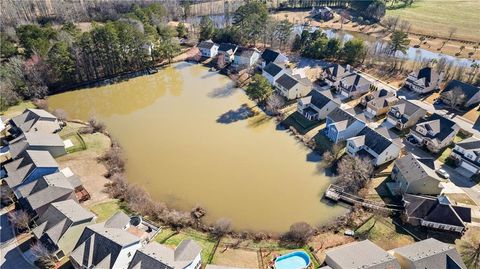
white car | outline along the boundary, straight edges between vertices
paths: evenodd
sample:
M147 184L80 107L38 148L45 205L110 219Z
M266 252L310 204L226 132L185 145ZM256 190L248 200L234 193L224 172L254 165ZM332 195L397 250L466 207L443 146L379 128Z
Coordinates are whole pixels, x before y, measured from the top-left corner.
M449 175L444 169L439 169L435 171L437 172L436 173L440 176L446 179L449 179L450 176Z

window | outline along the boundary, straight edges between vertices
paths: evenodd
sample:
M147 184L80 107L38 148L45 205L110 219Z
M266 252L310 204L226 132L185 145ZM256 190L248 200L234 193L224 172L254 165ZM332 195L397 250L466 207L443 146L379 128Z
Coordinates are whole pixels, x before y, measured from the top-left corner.
M131 255L131 253L129 251L127 254L127 257L130 257Z

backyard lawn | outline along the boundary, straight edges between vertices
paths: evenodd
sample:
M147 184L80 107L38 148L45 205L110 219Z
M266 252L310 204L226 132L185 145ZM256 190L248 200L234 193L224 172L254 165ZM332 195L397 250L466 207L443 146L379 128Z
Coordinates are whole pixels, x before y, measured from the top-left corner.
M36 108L34 104L32 102L28 101L22 101L17 105L7 108L9 109L4 110L0 110L0 115L2 115L2 118L10 118L18 115L22 113L25 109L30 108Z
M293 127L301 134L305 134L309 131L318 126L322 124L322 122L320 121L311 121L302 116L299 112L295 112L291 114L290 114L282 123L288 126L292 126Z
M454 37L480 42L480 25L478 14L480 14L480 1L476 0L455 1L435 0L417 0L409 7L393 9L387 10L386 16L397 16L408 21L413 25L411 31L436 36L448 37L449 28L454 27L458 29Z
M196 241L202 248L202 252L201 256L204 263L208 262L211 256L214 249L215 241L207 236L207 235L199 232L192 229L185 229L177 233L170 229L166 228L161 231L154 239L156 241L162 244L165 244L173 247L177 247L183 240L188 239L192 239Z
M91 205L89 208L96 216L97 214L97 218L96 222L98 223L102 222L106 220L112 216L119 210L121 210L121 208L117 200L112 200L114 201L105 202L97 204Z
M414 242L414 238L405 232L394 225L389 218L382 218L378 217L378 219L375 223L375 218L372 218L369 220L355 231L355 234L362 239L368 239L378 245L382 248L388 250L406 245Z

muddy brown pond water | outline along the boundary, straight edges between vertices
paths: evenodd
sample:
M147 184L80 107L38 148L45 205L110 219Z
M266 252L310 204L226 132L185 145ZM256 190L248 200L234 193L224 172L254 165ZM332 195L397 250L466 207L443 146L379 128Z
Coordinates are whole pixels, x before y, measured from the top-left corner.
M68 92L49 97L48 102L52 109L61 108L67 111L69 118L86 120L93 115L105 122L109 131L121 144L125 151L127 159L127 172L129 180L146 188L153 198L166 202L169 206L188 211L198 204L207 209L206 222L212 222L221 217L230 219L236 229L249 229L258 231L283 232L294 222L305 221L313 225L324 223L346 212L345 207L331 206L320 201L324 191L330 182L330 178L317 168L318 157L276 125L275 121L261 113L253 117L248 117L248 107L255 106L247 98L241 89L236 89L229 79L198 65L182 62L162 70L155 74L141 77L117 84Z

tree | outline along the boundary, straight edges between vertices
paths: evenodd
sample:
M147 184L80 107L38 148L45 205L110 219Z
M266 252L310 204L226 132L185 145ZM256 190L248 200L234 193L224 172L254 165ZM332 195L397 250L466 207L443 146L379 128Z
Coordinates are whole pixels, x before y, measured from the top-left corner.
M57 42L48 53L48 63L51 67L51 70L56 80L60 81L64 81L71 80L75 73L75 61L74 57L69 50L68 45L64 42Z
M363 40L355 38L346 42L342 50L342 58L346 63L354 65L360 62L365 56L367 51L364 43Z
M273 115L277 115L279 114L279 110L285 105L285 101L283 97L277 94L271 94L273 95L269 96L266 102L267 102L266 108L267 112Z
M19 230L23 230L28 229L30 232L30 227L31 219L28 213L24 210L17 210L12 212L8 213L8 217L13 226L17 228Z
M294 246L298 247L302 247L306 244L313 234L314 232L313 228L307 223L303 222L299 222L291 225L288 231L282 235L280 239L283 243L287 244L291 244Z
M322 160L323 161L325 166L328 167L332 166L341 156L343 153L343 147L341 144L337 143L338 144L334 144L331 149L328 150L323 153Z
M386 12L386 6L384 1L380 0L377 0L370 4L369 4L364 14L365 15L378 21L383 17L385 16Z
M56 263L56 259L52 251L47 248L41 241L36 241L35 243L31 245L30 249L33 254L37 259L35 263L41 268L54 268Z
M215 33L215 28L212 20L207 16L203 16L200 22L200 40L205 40L212 39Z
M469 230L463 235L461 239L456 239L455 243L466 266L470 269L475 269L480 267L480 237L477 229L473 228Z
M342 186L348 192L355 194L361 189L365 187L370 180L373 174L373 166L370 160L361 158L357 156L353 157L347 155L342 158L338 163L337 171L338 177L336 184Z
M254 45L260 38L263 30L264 30L262 26L266 25L268 17L268 11L266 5L262 2L255 0L253 1L249 1L244 5L240 6L235 12L233 16L233 25L237 28L244 43L248 43L253 42Z
M443 100L449 105L451 109L454 109L461 105L465 102L466 97L464 93L460 87L454 87L454 88L441 94Z
M408 34L404 32L400 31L394 31L391 37L389 48L391 56L392 55L393 55L398 51L402 52L405 55L408 49L408 45L410 44L410 40L408 38Z
M30 57L35 51L42 56L46 55L50 47L50 41L56 37L56 31L49 26L45 27L41 27L37 25L27 24L28 25L23 25L18 28L17 31L21 45L25 48L25 53L27 57Z
M64 121L67 119L67 115L68 115L66 111L63 109L60 108L56 109L51 113L59 119L57 120Z
M0 198L3 205L5 205L13 203L15 200L15 195L13 191L8 186L4 185L0 185Z
M188 35L188 30L183 22L180 22L177 26L176 28L177 34L178 37L181 38L186 38Z
M172 60L175 56L180 50L179 44L173 39L176 34L175 30L170 27L165 27L163 28L159 28L160 42L156 49L156 55L163 59L167 59L170 64Z
M338 55L341 49L341 41L337 38L332 38L328 40L325 51L325 56L328 58L336 58Z
M249 97L249 98L258 102L262 102L266 100L273 92L273 91L272 87L266 78L259 74L255 74L252 78L252 80L248 86L247 85L246 93Z
M275 33L276 38L278 39L280 43L280 47L284 47L286 43L289 39L292 32L293 26L293 24L289 21L286 19L284 19L276 26Z
M13 56L17 53L17 49L14 43L5 33L1 32L0 35L0 55L5 58L9 58Z

